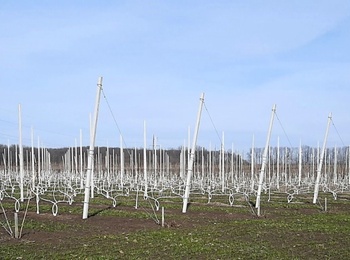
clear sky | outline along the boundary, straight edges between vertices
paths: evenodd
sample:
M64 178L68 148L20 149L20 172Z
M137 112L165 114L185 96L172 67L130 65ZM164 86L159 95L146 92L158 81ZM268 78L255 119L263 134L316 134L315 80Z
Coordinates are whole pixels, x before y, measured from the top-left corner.
M350 1L248 1L242 0L230 1L9 1L0 0L0 144L18 143L18 104L22 105L23 135L25 145L31 145L31 126L34 130L35 146L38 141L45 147L58 147L79 145L79 133L82 128L84 146L89 144L89 116L93 111L98 77L103 76L103 87L106 99L102 95L96 141L96 145L119 146L119 132L114 117L124 138L125 145L130 148L143 146L143 123L147 123L147 143L151 143L153 134L157 137L158 143L163 148L176 148L187 142L189 126L192 138L201 92L206 94L198 140L198 145L215 148L220 147L220 139L224 131L225 148L248 152L254 135L256 147L264 147L273 104L277 104L277 115L279 120L275 119L270 145L275 146L279 137L281 146L322 145L329 112L334 116L329 134L328 147L350 145L350 118L349 113L350 85Z

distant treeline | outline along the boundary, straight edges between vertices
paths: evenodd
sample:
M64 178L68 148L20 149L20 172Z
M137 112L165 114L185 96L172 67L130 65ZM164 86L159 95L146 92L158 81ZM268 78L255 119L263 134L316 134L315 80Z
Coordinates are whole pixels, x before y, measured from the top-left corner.
M77 147L49 148L26 147L23 147L24 164L29 164L32 160L32 152L34 152L34 159L36 164L45 161L49 159L51 166L57 167L68 162L73 164L80 160L79 158L83 158L85 166L86 164L89 147L85 146L81 148ZM278 163L282 164L297 165L301 159L303 165L308 165L310 168L315 166L319 160L321 149L307 146L300 147L270 147L268 154L269 164L274 165ZM180 147L176 149L147 149L146 154L147 158L147 162L150 166L155 163L166 163L172 166L180 164L181 157L186 161L188 158L188 150ZM349 168L350 156L348 147L333 148L327 148L325 152L325 163L332 164L336 164L344 170ZM103 165L114 163L116 165L120 163L121 148L117 147L110 148L104 147L95 147L94 152L95 160L98 164ZM195 159L195 165L208 165L210 160L211 165L219 165L223 161L220 150L209 151L207 148L197 146L196 150ZM18 165L18 158L19 150L17 145L0 145L0 152L1 156L0 165L1 169L5 165ZM233 153L231 150L225 151L224 164L232 164L249 165L252 160L252 149L245 154ZM142 148L123 148L123 160L126 165L135 164L142 165L144 152ZM253 162L257 165L261 164L264 148L254 148ZM82 150L82 156L80 155Z

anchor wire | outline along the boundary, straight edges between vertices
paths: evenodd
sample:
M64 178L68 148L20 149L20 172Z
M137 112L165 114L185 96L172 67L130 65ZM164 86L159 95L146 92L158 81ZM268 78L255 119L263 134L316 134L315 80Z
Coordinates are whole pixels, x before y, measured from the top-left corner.
M342 143L343 146L345 146L345 145L342 138L341 137L337 129L337 128L334 123L332 117L331 119L332 125L333 125L339 138Z
M107 105L112 117L115 124L118 130L120 135L123 136L123 135L120 128L118 124L115 116L110 105L103 89L102 87L102 93ZM128 147L124 139L125 138L122 138L123 142L126 148ZM130 157L131 155L131 154L129 150L127 148L126 150Z
M222 146L222 141L219 134L217 129L209 112L205 102L203 102L206 112L207 110L208 115L213 127L214 128L218 138L220 141L220 142Z
M293 147L287 134L278 116L276 111L274 111L276 117L285 135L290 146L291 149Z

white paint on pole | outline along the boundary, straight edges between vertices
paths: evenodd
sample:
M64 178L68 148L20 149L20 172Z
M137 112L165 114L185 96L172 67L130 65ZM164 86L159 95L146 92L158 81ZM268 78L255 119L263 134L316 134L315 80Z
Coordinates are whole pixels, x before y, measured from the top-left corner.
M83 183L84 185L83 180L83 156L82 141L82 131L80 128L80 188L83 189Z
M277 164L276 168L277 166L276 177L276 182L277 184L276 185L278 191L280 187L279 184L280 175L279 177L280 167L280 148L279 141L279 137L278 135L277 144Z
M20 173L20 199L22 203L24 200L24 167L23 154L22 135L22 119L21 110L21 106L20 103L18 107L19 119L19 155Z
M190 159L188 165L187 180L186 178L185 193L183 199L183 207L182 212L186 214L190 191L190 187L192 174L193 170L193 164L195 155L195 151L200 123L202 109L204 101L204 93L202 93L200 99L199 109L198 112L196 125L194 133L193 141L192 146L190 153Z
M334 151L334 160L333 175L333 184L336 185L337 183L337 148L335 144Z
M299 152L299 160L298 175L298 186L302 185L301 184L302 170L302 150L301 141L300 139Z
M212 154L211 143L209 143L209 167L208 165L209 169L209 190L211 190L212 180L213 182L212 169Z
M254 134L252 140L251 157L251 191L255 190L254 189L254 177L255 163L254 159L255 155L255 147L254 149L255 143L254 145L255 141L255 137Z
M138 158L137 150L136 146L134 149L135 158L134 162L135 168L135 184L138 185L138 169L139 171L138 165L138 161L137 156Z
M144 198L147 198L148 196L148 187L147 170L147 142L146 137L147 139L146 130L146 121L144 121L144 147L143 151L144 167Z
M98 117L99 106L100 100L100 96L102 88L102 77L99 77L97 87L97 91L95 103L94 117L93 122L93 126L91 129L92 131L90 135L90 143L88 161L88 165L86 173L85 194L84 198L83 213L83 219L87 219L88 217L89 200L90 194L90 190L93 160L94 160L94 150L96 133Z
M234 145L232 142L231 153L231 182L234 183Z
M120 152L121 168L121 176L120 174L121 182L121 189L123 189L124 177L124 158L123 143L123 138L121 134L120 137Z
M182 180L184 176L184 164L185 158L184 160L185 156L185 146L184 144L181 148L180 157L180 179Z
M31 127L31 155L32 153L31 159L31 163L32 167L31 165L32 173L32 187L34 191L35 183L35 161L34 144L34 134L33 127Z
M222 136L221 151L221 177L222 193L224 193L225 189L225 155L224 138L224 132L222 132Z
M350 186L350 145L348 148L348 183Z
M260 173L259 178L257 195L256 202L256 207L258 210L258 216L260 216L260 206L261 194L263 182L264 177L268 151L272 129L274 118L275 113L276 109L276 105L274 105L272 109L271 117L270 122L269 128L268 132L265 146L263 155L263 159Z
M189 125L188 128L188 138L187 142L188 140L187 153L187 167L188 169L188 164L190 160L190 152L191 146L190 148L191 143L190 139L191 137L190 130L191 132L190 127ZM186 163L185 166L186 168Z
M40 140L38 136L38 148L37 146L38 154L38 172L37 174L39 183L41 184L41 153L40 144Z
M319 189L319 185L321 177L321 173L322 169L323 161L325 153L326 146L328 135L330 123L332 120L332 114L330 113L328 117L328 121L325 135L323 145L322 150L320 154L320 159L318 163L317 172L314 191L313 203L316 204L318 197Z

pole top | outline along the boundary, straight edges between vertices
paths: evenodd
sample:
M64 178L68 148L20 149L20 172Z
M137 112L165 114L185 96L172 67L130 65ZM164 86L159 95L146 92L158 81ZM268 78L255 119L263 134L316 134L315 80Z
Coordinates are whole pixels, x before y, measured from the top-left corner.
M101 75L98 79L98 83L97 84L98 86L102 86L102 82L103 78Z
M275 112L276 110L276 104L274 104L272 110L273 111Z

